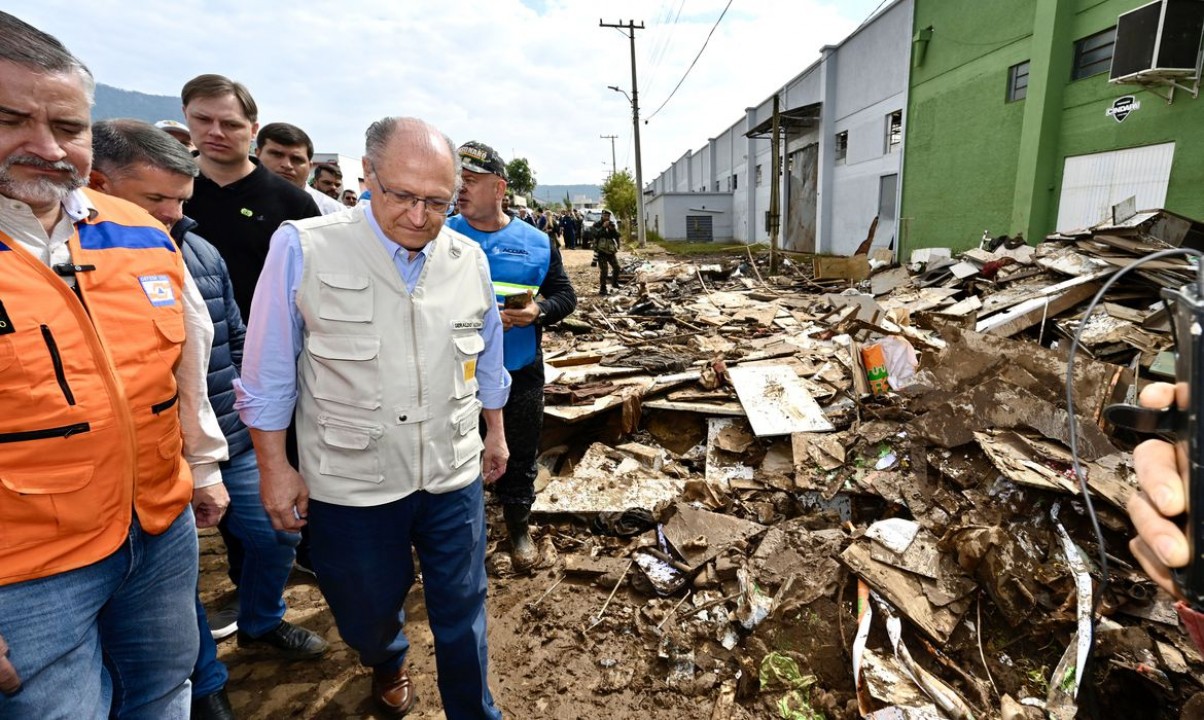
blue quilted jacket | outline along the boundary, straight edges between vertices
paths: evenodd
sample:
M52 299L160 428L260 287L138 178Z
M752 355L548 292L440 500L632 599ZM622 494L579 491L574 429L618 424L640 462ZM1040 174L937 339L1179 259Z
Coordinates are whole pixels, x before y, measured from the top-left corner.
M234 299L233 288L226 265L216 248L191 231L198 223L185 217L173 225L170 233L182 250L186 266L193 277L206 304L215 331L210 357L207 380L210 400L228 444L231 458L250 449L252 445L249 431L234 408L235 394L233 382L240 374L246 328Z

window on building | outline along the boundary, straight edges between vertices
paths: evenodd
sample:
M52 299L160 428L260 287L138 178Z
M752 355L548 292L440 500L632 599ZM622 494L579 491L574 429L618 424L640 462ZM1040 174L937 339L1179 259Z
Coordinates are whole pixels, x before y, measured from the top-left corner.
M895 220L896 209L896 199L898 178L897 174L884 175L880 177L879 198L879 219L883 222Z
M1115 44L1116 28L1112 27L1106 30L1076 41L1074 48L1074 61L1072 73L1072 80L1078 80L1109 71Z
M762 181L763 177L762 172L762 164L755 165L755 185L759 187L762 185Z
M733 174L731 177L731 189L734 191L738 189L738 176Z
M1008 75L1007 102L1012 102L1025 99L1027 94L1027 89L1029 78L1029 72L1030 64L1028 60L1009 67Z
M836 134L835 139L835 161L837 164L844 163L847 157L848 143L848 132L844 131Z
M902 110L896 110L886 116L885 152L889 154L897 151L901 145L902 129Z

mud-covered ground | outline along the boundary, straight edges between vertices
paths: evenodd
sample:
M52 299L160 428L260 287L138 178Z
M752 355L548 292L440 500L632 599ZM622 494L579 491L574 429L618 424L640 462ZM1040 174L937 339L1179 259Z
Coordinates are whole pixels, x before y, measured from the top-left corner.
M584 522L563 517L536 517L534 527L546 561L532 576L514 576L507 572L507 547L498 509L488 506L490 587L488 604L491 687L505 718L523 720L767 720L776 718L846 720L858 717L850 655L856 628L857 579L834 559L850 540L839 519L803 505L793 493L769 489L728 499L722 512L774 528L765 538L734 548L733 561L706 583L697 581L691 594L658 598L624 572L633 542L593 534ZM1046 622L1009 622L995 597L976 591L972 608L942 647L933 647L911 629L904 636L923 665L950 680L970 703L995 718L1003 695L1044 698L1073 628L1073 606L1062 602L1072 593L1053 551L1038 571L1052 585L1051 596L1024 596ZM230 668L229 694L239 718L378 718L369 699L370 674L342 641L313 578L296 572L286 590L289 620L320 633L331 643L331 651L319 661L290 663L240 650L232 638L219 644L219 656ZM1080 699L1084 718L1143 717L1164 719L1204 717L1193 673L1199 660L1170 626L1155 633L1160 653L1182 653L1170 677L1150 670L1145 635L1118 633L1101 639L1100 657L1109 660L1092 668ZM434 654L419 582L408 599L409 666L419 699L410 718L443 718L436 683ZM1053 547L1045 511L1054 495L1016 491L1017 508L983 500L978 506L989 511L980 524L1045 538L1035 545ZM951 489L935 470L926 470L907 485L915 508L945 504L951 518L974 506L971 495L991 492L993 473ZM768 617L751 631L737 629L727 613L741 594L732 577L736 566L746 567L762 590L775 599ZM201 596L208 607L218 607L231 591L220 536L210 531L202 533ZM597 422L546 428L550 443L584 447L593 441L613 442L616 430L601 417ZM599 302L591 251L565 251L565 262L584 306ZM793 694L787 685L761 687L767 656L798 668L805 707L779 708ZM703 428L690 428L689 412L644 417L652 435L699 435ZM885 515L882 500L854 500L853 520L859 527ZM566 573L565 560L597 559L600 574ZM1112 514L1110 547L1123 548L1123 520ZM880 625L870 632L869 647L883 649L889 644ZM1073 536L1085 536L1078 513L1063 516ZM918 467L927 465L903 443L894 449Z
M601 623L590 629L610 590L569 578L559 583L556 568L547 568L531 576L492 576L488 603L492 691L505 717L531 720L591 718L657 720L710 717L712 699L692 696L665 685L666 672L654 646L649 650L644 639L615 629L647 600L625 588L615 595ZM286 590L289 620L322 634L332 645L326 657L313 662L281 662L266 651L254 653L239 649L233 637L219 643L219 656L231 672L227 692L241 720L263 720L279 718L378 718L369 699L370 675L339 636L332 617L313 578L295 571ZM419 700L409 717L421 720L443 718L436 683L433 646L419 583L411 593L407 605L407 633L412 644L408 662ZM201 540L201 596L207 607L218 607L234 590L226 574L223 544L216 532L204 531ZM583 301L591 302L597 291L597 269L590 267L592 251L565 251L565 263ZM490 508L491 552L507 553L499 514Z

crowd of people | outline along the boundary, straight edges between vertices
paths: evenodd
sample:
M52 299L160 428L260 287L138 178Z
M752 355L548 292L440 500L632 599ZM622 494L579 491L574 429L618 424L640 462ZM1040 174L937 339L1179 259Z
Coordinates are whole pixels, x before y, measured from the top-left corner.
M89 69L54 37L0 11L0 374L0 718L95 717L167 719L235 717L215 641L235 632L240 653L270 653L289 660L320 660L329 645L318 633L285 620L284 587L295 565L313 574L342 637L372 672L371 699L389 717L405 716L417 699L407 668L404 602L420 561L444 714L451 719L501 718L488 686L484 492L489 486L501 503L515 570L529 571L538 560L529 525L543 410L542 328L574 312L577 300L553 238L504 212L507 172L498 153L481 141L457 145L431 124L413 117L383 117L368 126L363 161L366 192L345 187L338 166L313 163L313 142L299 126L281 121L264 124L249 88L220 74L202 74L184 83L180 96L185 121L90 120L95 83ZM232 621L210 620L198 597L197 527L221 528L237 598Z

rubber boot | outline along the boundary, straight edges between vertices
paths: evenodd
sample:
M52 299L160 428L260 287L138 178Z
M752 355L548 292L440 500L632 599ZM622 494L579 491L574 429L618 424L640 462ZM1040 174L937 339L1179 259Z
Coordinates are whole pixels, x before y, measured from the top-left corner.
M504 518L511 544L511 555L513 568L517 572L527 572L534 567L538 559L538 551L531 537L528 524L530 513L530 507L525 505L507 504L503 506Z

